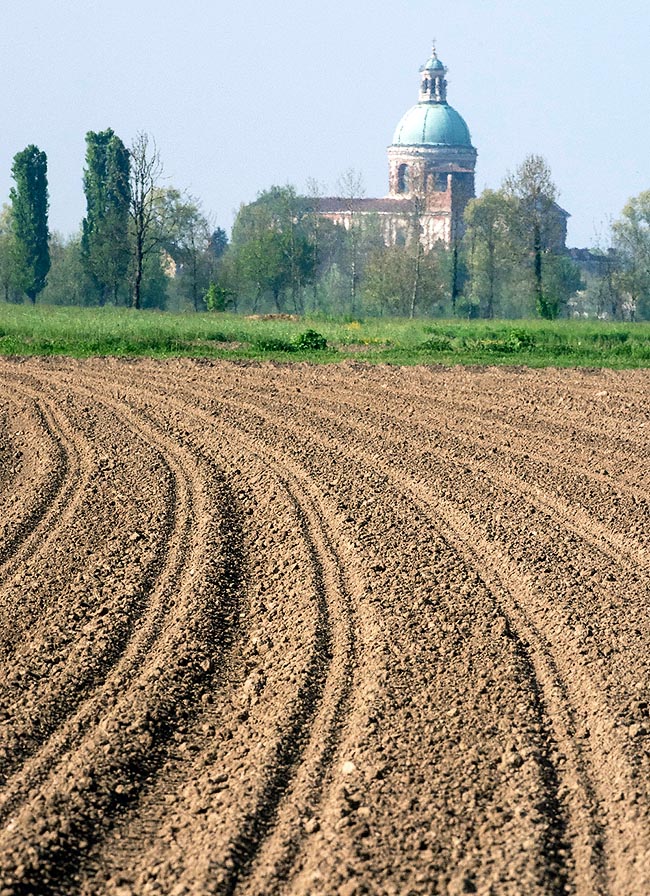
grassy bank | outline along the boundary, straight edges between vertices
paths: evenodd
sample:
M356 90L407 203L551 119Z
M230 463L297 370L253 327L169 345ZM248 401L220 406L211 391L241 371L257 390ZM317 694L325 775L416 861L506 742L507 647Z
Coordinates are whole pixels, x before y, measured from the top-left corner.
M563 366L650 367L650 323L621 323L573 321L496 321L371 319L351 321L314 318L286 319L249 318L230 314L176 314L113 309L11 305L0 303L0 355L31 355L189 357L330 361L352 359L386 363L501 364L521 364L531 366ZM303 335L312 329L327 339L326 349L310 348Z

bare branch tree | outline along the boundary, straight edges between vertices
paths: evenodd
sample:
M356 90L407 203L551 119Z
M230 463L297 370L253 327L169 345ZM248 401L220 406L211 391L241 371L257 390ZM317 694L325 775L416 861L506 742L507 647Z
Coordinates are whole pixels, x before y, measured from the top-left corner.
M141 306L141 290L145 258L152 252L160 247L163 240L159 225L157 195L163 170L163 166L155 142L148 134L141 132L135 138L129 151L131 166L130 172L131 186L130 214L133 231L133 283L132 306L138 310Z
M341 196L344 200L349 216L349 225L347 229L348 243L351 313L355 314L357 310L357 297L360 274L359 270L360 264L359 252L361 236L362 218L359 212L359 199L364 198L365 192L362 175L353 168L348 168L340 177L337 183Z

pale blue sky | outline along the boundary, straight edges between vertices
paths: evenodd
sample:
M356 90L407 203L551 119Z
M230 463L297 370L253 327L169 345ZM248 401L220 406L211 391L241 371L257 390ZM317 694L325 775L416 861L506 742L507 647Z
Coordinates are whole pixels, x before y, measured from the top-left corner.
M86 131L112 127L127 144L140 129L156 138L169 183L197 195L216 224L229 228L237 207L271 185L291 182L301 189L313 177L334 193L340 173L351 167L362 172L368 197L387 193L386 148L401 115L417 101L418 71L436 37L439 56L449 68L449 102L465 117L478 152L477 191L495 186L531 152L543 154L551 166L563 206L570 212L569 244L581 246L604 240L609 220L618 216L628 198L650 187L650 4L645 0L620 0L616 3L455 0L451 2L352 0L348 3L272 0L237 3L154 0L32 0L4 9L0 45L0 201L8 199L12 155L33 141L49 155L50 225L66 234L75 232L84 213L82 178Z

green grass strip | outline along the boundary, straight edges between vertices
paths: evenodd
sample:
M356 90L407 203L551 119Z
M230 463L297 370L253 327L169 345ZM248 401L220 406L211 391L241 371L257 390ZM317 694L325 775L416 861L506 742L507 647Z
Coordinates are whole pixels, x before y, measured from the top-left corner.
M232 314L178 314L122 309L0 304L0 355L36 355L144 357L160 358L189 357L290 361L334 362L350 359L375 363L505 365L573 367L650 368L650 323L628 323L597 321L484 321L376 318L353 320L323 316L286 319L251 317Z

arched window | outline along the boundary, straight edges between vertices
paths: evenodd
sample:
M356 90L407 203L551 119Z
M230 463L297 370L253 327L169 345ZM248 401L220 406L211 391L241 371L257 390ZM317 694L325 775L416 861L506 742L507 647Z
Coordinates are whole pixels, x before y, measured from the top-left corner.
M399 166L397 174L397 193L404 193L408 192L408 167L405 163Z

